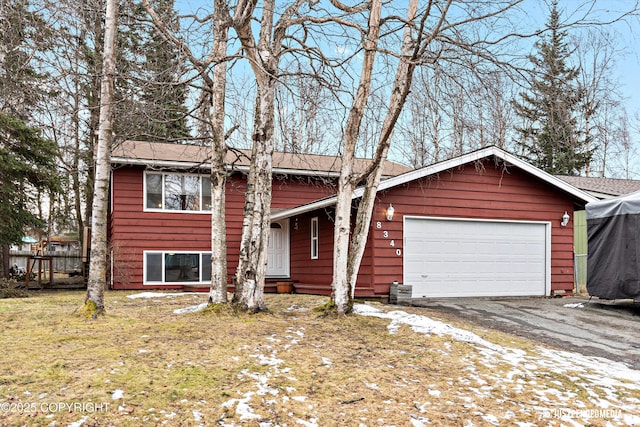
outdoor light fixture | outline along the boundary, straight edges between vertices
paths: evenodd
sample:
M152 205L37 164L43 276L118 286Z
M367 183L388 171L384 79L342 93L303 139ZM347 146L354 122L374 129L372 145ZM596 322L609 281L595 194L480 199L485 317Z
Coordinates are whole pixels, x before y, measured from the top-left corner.
M561 225L562 227L566 227L570 219L570 217L566 210L563 216L562 215Z
M395 210L391 204L390 204L388 208L386 210L386 217L387 221L392 221L394 213Z

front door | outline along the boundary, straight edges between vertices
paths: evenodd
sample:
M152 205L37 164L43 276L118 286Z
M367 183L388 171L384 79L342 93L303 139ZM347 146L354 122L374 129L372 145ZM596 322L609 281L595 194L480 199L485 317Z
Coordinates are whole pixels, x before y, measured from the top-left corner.
M290 273L289 268L289 219L278 222L273 222L271 225L269 241L267 265L267 271L266 273L268 277L284 277L288 278Z

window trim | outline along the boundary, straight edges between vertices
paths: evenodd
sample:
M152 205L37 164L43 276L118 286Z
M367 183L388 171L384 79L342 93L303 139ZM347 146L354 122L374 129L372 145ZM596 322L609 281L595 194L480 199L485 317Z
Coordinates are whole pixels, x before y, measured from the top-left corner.
M318 217L311 217L310 233L310 237L311 243L310 251L311 259L318 259L319 253L319 234Z
M202 256L207 255L211 256L211 251L165 250L143 250L143 285L149 285L153 286L162 285L189 285L210 284L211 282L210 278L207 280L203 280ZM199 274L200 276L198 281L167 282L165 275L166 270L165 265L166 254L180 254L193 255L197 254L200 265L199 268ZM147 262L147 254L157 254L161 255L161 271L162 281L147 281L147 274L148 267Z
M207 210L201 209L204 205L203 188L203 178L210 178L210 176L206 174L171 172L160 172L145 170L143 176L143 198L142 202L143 206L143 212L156 212L186 214L211 214L211 209ZM188 210L166 209L165 206L165 175L195 176L198 177L198 184L199 202L200 210ZM151 208L147 206L147 200L148 196L147 191L147 177L150 175L161 175L161 200L162 208Z

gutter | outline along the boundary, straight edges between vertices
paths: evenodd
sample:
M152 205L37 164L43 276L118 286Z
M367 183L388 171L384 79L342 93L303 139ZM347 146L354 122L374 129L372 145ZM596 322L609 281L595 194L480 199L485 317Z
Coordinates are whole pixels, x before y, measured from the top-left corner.
M191 162L169 161L157 161L146 159L136 159L117 157L111 157L111 164L143 166L151 166L175 169L187 169L198 168L208 170L212 169L208 163ZM339 177L339 172L280 168L272 168L272 174L282 174L302 176L327 177ZM227 171L236 171L249 173L249 166L234 166L226 165Z

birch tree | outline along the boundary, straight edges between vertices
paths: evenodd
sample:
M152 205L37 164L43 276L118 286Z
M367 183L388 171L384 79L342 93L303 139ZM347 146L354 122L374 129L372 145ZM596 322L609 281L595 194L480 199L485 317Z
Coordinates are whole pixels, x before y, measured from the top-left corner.
M256 2L240 0L236 7L236 11L243 11L243 15L238 16L233 25L256 80L257 90L252 139L251 163L247 181L239 261L235 276L235 290L233 303L250 312L256 312L264 309L264 290L270 222L270 214L272 179L272 155L274 150L275 106L275 91L278 75L278 66L282 51L282 44L288 28L300 7L307 0L297 0L285 9L276 21L276 0L265 0L262 5L259 33L256 41L252 26L252 18L256 8Z
M225 160L227 149L225 134L225 105L228 33L232 22L228 5L225 0L215 0L213 18L213 43L205 58L198 57L187 43L170 29L148 0L143 0L143 4L154 24L168 42L177 47L186 58L204 84L199 97L198 115L200 136L209 146L211 172L210 176L212 205L211 226L212 275L209 296L209 304L227 303L227 276L225 192L227 174ZM211 76L211 66L214 70Z
M347 313L351 311L358 271L367 239L375 198L381 177L381 168L387 156L393 131L411 88L413 73L419 64L428 64L447 60L462 61L466 57L478 55L488 56L492 41L468 39L463 30L468 25L494 19L517 5L521 1L496 2L479 5L451 0L445 2L429 1L424 9L418 12L418 0L410 0L405 18L402 22L403 34L401 47L396 55L398 64L376 151L370 166L363 174L354 174L350 164L354 155L355 145L352 140L359 132L363 108L367 101L366 97L358 96L369 92L374 55L369 52L378 48L380 19L379 4L375 0L370 3L368 27L364 44L364 57L360 83L345 129L343 141L343 163L339 180L334 233L334 270L332 288L332 299L338 313ZM350 239L351 223L351 203L356 185L365 180L363 193L357 211L355 223Z
M117 32L118 0L107 0L106 5L104 47L101 88L99 131L95 171L94 197L92 209L92 223L91 256L85 306L96 317L104 312L104 292L107 284L108 256L107 233L107 223L109 188L111 148L113 135L112 129L113 96L115 76L115 47Z

